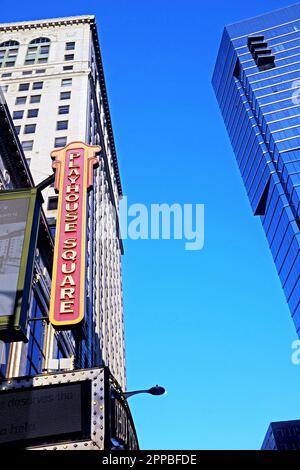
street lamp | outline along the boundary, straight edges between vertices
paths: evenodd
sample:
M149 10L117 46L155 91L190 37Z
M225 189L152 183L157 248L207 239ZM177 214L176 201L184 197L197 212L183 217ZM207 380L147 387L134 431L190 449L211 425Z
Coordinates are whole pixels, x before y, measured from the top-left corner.
M122 393L122 396L126 399L134 395L139 394L145 393L157 396L165 394L166 392L165 388L158 385L155 386L147 390L139 390L130 392L126 392Z

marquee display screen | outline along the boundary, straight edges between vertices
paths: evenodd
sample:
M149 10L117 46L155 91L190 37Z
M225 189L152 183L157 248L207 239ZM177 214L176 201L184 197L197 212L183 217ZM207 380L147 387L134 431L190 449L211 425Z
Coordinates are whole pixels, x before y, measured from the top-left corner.
M15 445L38 445L69 440L86 439L90 437L91 401L91 385L89 380L72 384L58 385L2 392L0 396L0 445L9 445L10 441Z

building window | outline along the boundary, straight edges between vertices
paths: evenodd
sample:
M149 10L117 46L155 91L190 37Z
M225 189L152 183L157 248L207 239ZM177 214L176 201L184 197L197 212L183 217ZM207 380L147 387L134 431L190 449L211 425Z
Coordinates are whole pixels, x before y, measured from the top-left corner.
M31 159L27 158L26 160L28 167L30 167L31 161Z
M52 196L54 197L49 197L48 199L47 210L56 210L58 206L58 196Z
M27 124L29 125L25 125L24 134L30 134L35 133L36 128L36 124Z
M75 48L75 42L67 42L66 45L66 50L74 50Z
M31 151L33 148L33 140L29 140L31 141L24 141L21 143L22 145L23 150L26 151Z
M7 93L8 89L8 85L1 85L0 88L3 93Z
M64 60L66 61L70 61L74 60L74 54L67 54L64 56Z
M44 347L45 325L43 321L37 319L40 318L45 317L46 313L41 307L37 298L35 294L33 299L31 313L31 318L34 318L38 320L29 322L29 337L27 359L26 375L30 376L38 374L42 372L43 362L45 358L44 351L43 352Z
M20 134L21 126L15 126L15 130L18 136Z
M4 73L0 76L3 78L10 78L12 75L12 73Z
M69 114L69 110L70 106L68 105L64 106L59 106L58 113L59 115L68 114Z
M64 121L58 121L57 124L56 130L67 130L68 128L68 121L66 120Z
M49 54L50 50L50 44L51 42L49 38L45 38L41 37L31 41L28 47L25 63L26 64L44 63L48 61Z
M27 71L23 71L22 74L24 76L28 75L32 75L32 70L25 70Z
M46 69L38 69L34 72L37 74L44 74L46 71Z
M23 117L24 111L22 110L18 111L14 111L13 114L13 119L22 119Z
M38 117L39 110L37 109L29 109L27 114L27 118L34 118Z
M28 91L29 89L29 85L31 84L27 83L21 83L19 86L19 91Z
M62 79L61 84L62 87L71 86L72 84L72 78L68 78L66 79Z
M27 97L25 96L21 96L23 97L17 97L15 103L17 105L25 104L27 99Z
M63 69L63 71L72 71L73 69L73 65L67 65L69 66L64 66Z
M55 148L58 148L66 146L67 142L67 137L57 137L56 139L55 137L55 141L54 144Z
M43 44L45 45L41 45L40 50L40 54L43 55L48 55L49 53L50 47L51 46L47 45Z
M60 100L66 100L71 98L71 92L69 91L67 92L61 92L60 95Z
M34 95L30 97L30 103L40 103L41 97L41 95Z
M38 90L43 88L43 82L34 82L32 88L34 90Z
M19 47L19 43L16 41L7 41L0 44L0 67L10 67L14 66L17 58Z
M0 344L0 356L3 357L5 364L0 363L0 377L6 378L6 375L7 366L9 354L10 343L6 343L2 342Z

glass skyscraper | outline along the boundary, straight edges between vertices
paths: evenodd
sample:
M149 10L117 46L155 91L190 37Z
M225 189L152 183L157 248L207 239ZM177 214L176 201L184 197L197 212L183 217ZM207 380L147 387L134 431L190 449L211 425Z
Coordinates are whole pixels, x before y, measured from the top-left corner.
M298 335L300 335L300 3L234 24L225 27L213 76L213 86L234 151L254 215L260 216L286 297Z
M270 423L269 427L263 442L261 449L264 450L295 450L300 451L300 420L294 420L292 421L274 422Z

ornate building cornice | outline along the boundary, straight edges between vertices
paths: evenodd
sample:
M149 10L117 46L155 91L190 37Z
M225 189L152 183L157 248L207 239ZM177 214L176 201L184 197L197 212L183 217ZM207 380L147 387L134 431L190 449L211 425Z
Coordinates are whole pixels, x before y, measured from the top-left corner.
M95 22L95 16L91 15L87 15L83 16L78 16L62 18L57 18L41 20L31 21L18 22L14 23L0 23L0 32L6 32L21 31L33 29L47 28L61 26L65 26L83 24L89 24Z
M0 33L14 33L12 32L31 30L44 29L61 26L65 26L85 24L89 24L90 26L93 38L98 68L101 93L103 100L104 109L108 133L112 155L114 169L119 196L122 196L122 188L118 163L110 112L106 86L105 81L103 66L97 29L96 20L94 15L84 15L80 16L59 18L11 23L4 23L0 24Z

